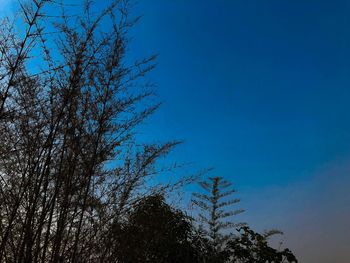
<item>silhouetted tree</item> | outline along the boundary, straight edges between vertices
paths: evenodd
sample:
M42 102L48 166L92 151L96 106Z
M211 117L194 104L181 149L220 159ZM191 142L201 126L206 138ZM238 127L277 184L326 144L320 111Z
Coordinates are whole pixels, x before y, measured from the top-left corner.
M201 188L206 192L193 194L193 204L200 209L199 220L200 225L197 234L198 236L196 246L199 252L203 257L201 258L202 262L211 263L251 263L255 262L262 263L270 262L268 263L297 262L295 257L290 250L286 249L279 251L269 246L268 242L268 238L275 234L281 233L280 231L272 230L262 234L257 233L252 230L244 223L240 223L232 222L232 217L244 211L242 210L231 210L230 207L240 201L239 199L232 199L231 196L236 191L231 188L232 184L221 177L214 177L200 183ZM238 230L234 234L232 230Z
M268 243L268 238L277 232L272 231L261 234L256 233L247 226L243 226L237 230L237 236L229 235L219 251L213 246L211 240L201 232L196 230L193 220L189 219L181 210L175 209L166 203L163 196L158 194L146 197L134 206L125 222L115 224L112 234L113 239L108 239L113 242L113 256L117 262L123 262L127 263L136 262L167 262L230 263L285 263L297 262L296 258L288 248L280 251L271 247Z
M206 193L194 193L192 201L194 205L200 209L199 220L202 225L201 230L210 240L215 251L220 251L220 250L229 236L230 235L222 231L229 229L233 229L242 223L236 223L232 221L232 217L243 212L243 210L239 209L232 210L231 206L238 203L240 199L232 199L231 196L236 191L231 188L232 184L221 177L212 177L206 181L200 182L200 186Z
M150 144L136 145L134 128L157 109L158 105L145 102L154 92L146 85L142 85L141 78L154 67L154 56L134 62L126 59L129 39L127 33L136 20L129 16L129 5L127 0L114 0L100 2L105 6L101 11L93 10L93 3L88 1L76 8L73 16L69 11L77 3L65 5L65 1L43 0L18 1L20 10L14 21L4 17L0 23L0 262L116 262L110 258L109 234L116 221L122 220L132 205L143 196L161 189L145 187L147 178L156 174L155 162L170 151L178 143Z
M166 204L162 195L153 195L146 198L139 202L130 214L127 221L124 225L117 225L115 231L115 245L114 250L118 262L142 263L144 262L175 263L194 263L199 261L195 243L195 239L191 220L180 210L175 209Z
M289 249L285 249L280 251L276 249L269 246L268 241L268 235L264 235L257 233L249 228L248 226L244 226L238 229L240 235L230 240L227 244L226 248L226 252L230 260L229 262L257 263L277 263L298 262L296 258L293 254Z

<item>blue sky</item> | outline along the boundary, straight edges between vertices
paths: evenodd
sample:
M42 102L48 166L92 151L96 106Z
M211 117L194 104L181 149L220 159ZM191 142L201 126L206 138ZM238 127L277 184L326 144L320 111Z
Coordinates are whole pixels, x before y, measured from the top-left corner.
M251 183L261 185L289 182L302 179L323 164L348 154L350 147L349 87L350 81L348 74L350 59L348 18L349 4L344 1L330 4L309 0L307 5L301 1L271 1L267 4L259 1L217 1L214 6L213 1L156 1L139 2L137 12L144 14L144 18L133 34L135 39L134 45L140 54L160 53L159 64L152 77L158 84L160 97L165 103L151 123L156 133L163 137L184 139L186 143L180 155L185 158L190 157L203 164L216 167L218 173L234 177L237 183L245 183L247 178L253 179Z
M158 66L147 78L157 83L159 99L163 102L162 108L141 127L142 139L155 140L181 139L185 142L170 156L171 160L179 162L192 162L192 170L214 167L210 175L223 176L234 183L242 200L241 206L247 210L241 218L259 229L270 228L279 228L285 231L285 244L293 249L303 263L346 263L350 234L343 230L350 228L350 200L347 188L350 184L350 88L350 1L296 0L292 1L228 0L139 0L134 9L134 15L143 15L142 21L130 32L133 39L130 48L130 57L142 57L158 53ZM3 4L10 1L0 0L0 12L5 9Z
M350 202L348 193L350 165L350 47L350 1L220 1L178 0L170 1L150 0L139 2L134 13L144 15L143 19L133 32L134 42L130 48L138 56L159 53L159 65L149 78L158 84L159 97L165 102L159 112L149 120L144 133L147 138L171 139L183 139L186 143L179 147L171 157L175 160L192 161L197 168L214 167L213 175L224 176L235 184L242 199L241 205L248 211L241 217L259 229L278 227L285 231L285 244L294 249L301 262L310 263L346 262L350 235L342 230L350 228Z

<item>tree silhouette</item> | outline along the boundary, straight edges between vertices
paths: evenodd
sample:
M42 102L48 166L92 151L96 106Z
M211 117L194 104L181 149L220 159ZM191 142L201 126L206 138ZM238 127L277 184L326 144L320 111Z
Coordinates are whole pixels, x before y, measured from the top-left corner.
M130 214L126 223L116 228L115 237L115 254L118 262L131 262L135 263L139 262L180 263L192 263L199 262L197 251L194 245L193 227L190 219L181 211L173 208L166 204L163 195L154 195L145 198L137 204Z
M235 262L256 263L277 263L298 262L296 258L292 252L288 248L280 251L269 246L268 241L268 235L264 235L257 233L249 228L248 226L244 226L238 229L240 235L235 238L230 240L227 244L226 251L227 249L229 257L235 260L230 262Z
M231 195L237 191L231 188L232 184L221 177L211 177L206 181L200 182L200 186L206 193L194 193L192 201L194 205L200 209L199 220L203 225L202 230L212 243L213 248L218 252L222 247L229 236L223 232L224 230L233 229L242 224L240 223L236 223L232 221L232 217L243 212L242 209L231 210L231 206L238 203L240 199L232 199Z
M127 0L113 0L101 3L105 5L101 11L95 10L91 1L86 1L79 7L76 14L70 15L71 4L65 5L64 1L33 0L19 2L19 12L14 21L4 17L0 23L0 246L0 262L115 262L110 256L108 246L111 229L117 221L122 220L132 205L145 195L163 189L146 187L147 177L157 174L155 163L178 143L168 142L160 144L138 144L133 129L157 109L158 105L147 99L154 94L152 90L141 78L154 67L154 56L134 62L127 58L128 31L137 20L129 16L130 5Z

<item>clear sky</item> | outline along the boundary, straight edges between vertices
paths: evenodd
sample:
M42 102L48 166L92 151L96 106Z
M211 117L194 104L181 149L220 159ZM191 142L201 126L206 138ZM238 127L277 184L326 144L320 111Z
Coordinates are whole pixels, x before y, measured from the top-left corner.
M348 192L350 178L350 1L344 0L290 0L286 1L272 0L267 1L255 0L139 0L134 9L134 15L144 15L137 27L131 31L133 39L130 49L132 56L139 57L159 53L158 66L148 78L157 83L159 97L164 103L160 110L146 122L143 137L156 140L178 139L186 141L171 156L172 160L193 162L194 169L214 167L210 175L223 176L234 183L242 200L241 206L247 210L241 218L258 229L279 228L285 232L285 245L293 249L302 263L347 263L350 244L350 196ZM3 4L8 1L0 0L0 13L4 8Z
M159 65L150 78L157 82L159 94L164 103L161 109L149 122L150 137L184 139L185 143L173 154L171 158L194 162L199 167L214 167L213 175L223 176L233 181L242 199L241 205L248 211L241 217L259 229L276 227L285 231L285 244L294 249L302 263L347 263L350 244L350 195L348 191L350 182L350 1L330 1L312 0L304 1L190 0L140 0L135 12L145 15L132 34L134 38L133 50L139 55L159 53Z

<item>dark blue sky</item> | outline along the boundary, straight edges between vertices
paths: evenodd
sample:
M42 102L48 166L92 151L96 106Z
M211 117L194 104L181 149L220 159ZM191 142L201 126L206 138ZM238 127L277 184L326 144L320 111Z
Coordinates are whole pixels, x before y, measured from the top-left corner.
M138 50L138 55L159 53L159 65L150 78L158 84L158 93L164 105L150 122L153 135L157 138L178 138L187 141L178 153L182 159L194 161L202 166L216 166L216 173L232 179L238 184L260 185L283 184L308 177L312 171L330 161L350 154L350 124L349 109L350 29L349 24L350 1L268 1L186 1L182 0L166 1L139 1L135 13L143 14L144 18L133 32L134 41L131 50Z
M242 218L258 228L278 227L286 232L285 242L295 250L301 262L312 263L331 262L346 263L350 235L341 230L349 228L350 197L346 186L350 186L350 102L350 1L250 1L148 0L139 2L134 12L145 16L133 32L134 42L130 48L138 56L159 53L158 66L149 78L157 83L159 96L164 103L159 112L149 120L144 133L146 138L169 139L175 138L186 140L171 157L175 160L192 161L198 168L212 167L216 169L210 174L223 176L234 182L242 198L242 206L248 210Z

